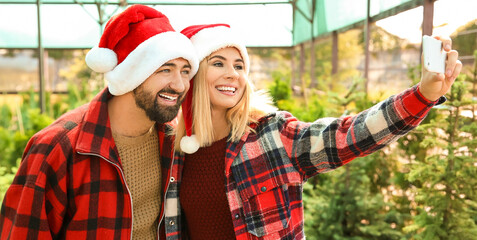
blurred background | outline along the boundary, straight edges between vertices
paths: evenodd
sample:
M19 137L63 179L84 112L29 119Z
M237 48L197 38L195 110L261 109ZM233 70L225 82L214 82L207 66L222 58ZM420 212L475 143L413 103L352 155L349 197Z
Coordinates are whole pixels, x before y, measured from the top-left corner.
M110 17L122 11L129 5L138 3L151 6L168 16L177 32L190 25L222 22L229 24L244 37L251 59L250 79L258 89L269 90L278 108L290 112L302 121L311 121L323 117L338 117L359 112L419 82L421 69L420 60L422 35L445 35L451 37L464 67L445 104L433 108L421 126L392 145L363 159L359 159L335 171L315 177L306 184L304 192L306 236L311 239L477 239L477 62L477 0L267 0L188 0L0 0L0 125L0 200L13 179L26 144L32 135L52 122L62 114L91 100L94 95L107 85L102 75L92 72L84 62L85 54L98 42L105 24Z

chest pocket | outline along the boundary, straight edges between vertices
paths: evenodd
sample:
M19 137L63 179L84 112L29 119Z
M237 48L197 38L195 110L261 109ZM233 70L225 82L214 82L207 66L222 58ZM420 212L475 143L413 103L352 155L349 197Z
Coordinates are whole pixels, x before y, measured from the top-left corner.
M272 188L270 189L263 187L264 192L251 196L247 199L243 199L243 210L248 232L258 237L261 237L275 233L288 227L290 220L290 202L288 192L287 185L282 185L280 186L268 186Z
M290 198L288 190L288 181L293 180L293 182L299 181L299 176L297 172L286 171L279 174L277 169L273 168L271 163L263 156L256 158L247 158L242 152L236 158L231 168L242 201L244 217L248 232L257 237L267 237L284 229L288 228L291 216L290 203Z

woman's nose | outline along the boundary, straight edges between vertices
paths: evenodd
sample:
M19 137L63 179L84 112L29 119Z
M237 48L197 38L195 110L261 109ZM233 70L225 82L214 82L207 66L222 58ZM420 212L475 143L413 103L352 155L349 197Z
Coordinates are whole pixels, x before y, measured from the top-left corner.
M231 67L227 68L227 70L226 77L229 78L235 79L239 77L239 75L237 71L234 67Z

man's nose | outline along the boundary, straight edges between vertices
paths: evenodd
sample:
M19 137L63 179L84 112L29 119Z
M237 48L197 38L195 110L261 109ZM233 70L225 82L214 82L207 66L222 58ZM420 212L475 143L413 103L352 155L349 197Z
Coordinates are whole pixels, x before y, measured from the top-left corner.
M179 93L181 93L185 91L186 89L186 83L181 75L181 73L180 72L176 72L178 73L174 74L173 78L170 83L170 88Z

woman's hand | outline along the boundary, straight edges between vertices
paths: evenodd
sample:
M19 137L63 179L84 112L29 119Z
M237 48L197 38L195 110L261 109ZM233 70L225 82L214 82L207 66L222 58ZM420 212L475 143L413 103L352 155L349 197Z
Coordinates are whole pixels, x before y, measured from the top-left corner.
M446 65L445 74L440 73L430 72L424 67L422 67L422 77L419 89L421 93L424 97L430 101L434 101L438 100L441 96L445 95L452 85L459 74L462 68L462 63L458 59L458 53L456 50L452 50L452 40L448 37L443 37L437 36L436 39L441 40L443 44L443 48L447 53Z

